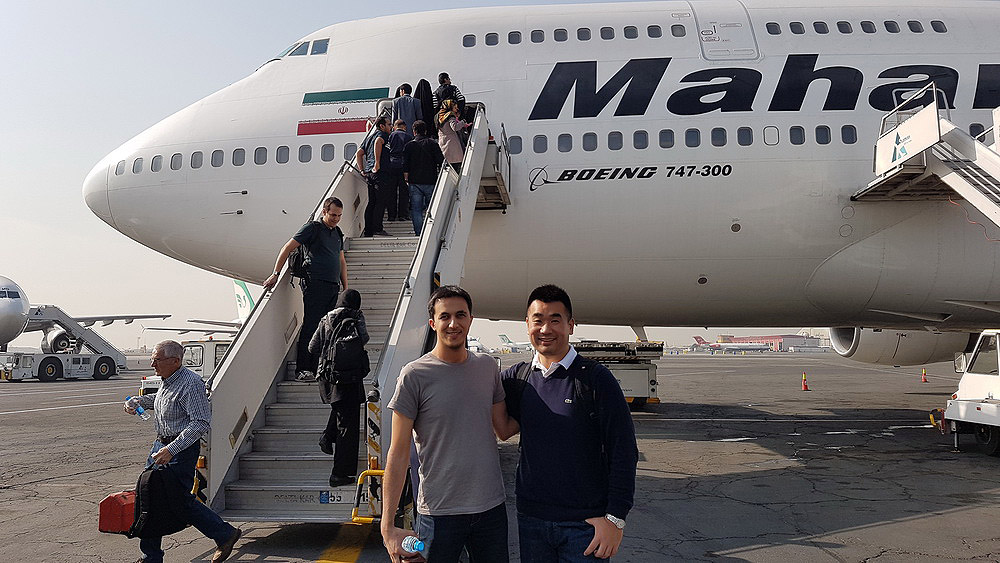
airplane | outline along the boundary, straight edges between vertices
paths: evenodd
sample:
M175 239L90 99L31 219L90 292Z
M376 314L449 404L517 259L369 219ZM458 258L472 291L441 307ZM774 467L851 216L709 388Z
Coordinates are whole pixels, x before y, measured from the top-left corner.
M8 344L25 332L42 331L43 335L40 346L44 352L61 352L69 349L72 344L71 337L63 327L52 321L40 321L31 319L33 307L22 289L8 277L0 276L0 352L6 352ZM122 321L127 325L138 319L168 319L170 315L103 315L74 317L70 319L86 328L98 323L106 327L116 321Z
M872 150L885 114L932 81L943 93L908 100L913 105L943 102L951 121L978 134L1000 102L1000 46L990 41L1000 20L1000 3L987 0L934 0L802 3L785 0L714 0L472 8L397 15L334 24L306 35L246 77L176 112L119 146L96 164L83 183L84 201L110 227L158 252L209 271L258 283L270 273L275 253L326 189L339 164L352 156L378 101L401 84L447 71L468 100L484 103L493 133L510 156L509 207L475 212L461 283L475 296L479 318L522 319L524 295L541 283L559 283L572 294L579 322L632 326L830 326L835 350L859 361L905 365L945 360L966 349L980 330L1000 324L1000 283L994 276L1000 249L965 219L983 221L983 214L962 201L852 201L851 196L873 179ZM411 45L402 57L391 45Z
M187 322L208 325L212 328L204 327L145 327L144 330L175 332L182 335L195 332L208 336L219 334L231 336L235 336L253 310L255 302L245 282L238 280L233 280L234 286L234 292L237 310L237 318L231 321L226 321L202 319L188 319Z
M501 342L501 349L505 349L512 353L522 352L532 350L530 342L514 342L505 334L500 334L498 335Z
M771 347L765 344L747 343L722 342L712 343L706 341L700 336L693 336L696 342L698 347L707 348L724 351L772 351Z
M467 339L467 348L472 351L480 353L490 354L494 352L494 350L482 344L478 337L469 336Z

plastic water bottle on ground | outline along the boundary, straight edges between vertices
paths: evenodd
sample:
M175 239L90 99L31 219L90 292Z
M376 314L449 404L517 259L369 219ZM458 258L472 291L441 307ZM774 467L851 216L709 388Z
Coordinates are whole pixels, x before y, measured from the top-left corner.
M425 542L414 536L406 536L403 540L401 546L404 551L413 554L420 554L426 556L425 549Z
M137 397L127 396L126 399L127 404L135 409L135 414L143 420L149 420L150 416L139 404L139 400Z

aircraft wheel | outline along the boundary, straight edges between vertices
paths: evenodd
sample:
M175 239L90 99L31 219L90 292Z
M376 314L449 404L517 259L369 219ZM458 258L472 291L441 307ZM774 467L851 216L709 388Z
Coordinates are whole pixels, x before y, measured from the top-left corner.
M63 367L61 361L57 358L49 357L42 360L39 365L37 374L40 381L45 382L51 382L63 376Z
M116 366L113 360L108 357L101 357L95 364L93 378L96 380L105 380L116 374Z
M973 431L978 449L983 453L989 455L996 455L1000 454L1000 428L988 425L976 424Z

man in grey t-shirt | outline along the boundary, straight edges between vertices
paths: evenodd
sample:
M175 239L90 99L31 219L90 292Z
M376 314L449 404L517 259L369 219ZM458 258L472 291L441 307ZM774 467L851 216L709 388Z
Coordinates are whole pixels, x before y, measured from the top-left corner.
M490 356L468 352L465 339L473 319L471 296L458 286L443 286L434 292L428 304L429 324L438 337L434 350L403 367L388 408L393 411L391 440L385 472L381 530L386 548L393 562L412 555L402 551L401 542L410 533L394 526L394 517L402 491L410 455L411 434L415 440L420 478L417 504L417 536L428 545L428 562L457 562L464 546L477 563L508 562L507 520L504 491L495 436L506 439L516 431L515 423L508 417L498 366Z

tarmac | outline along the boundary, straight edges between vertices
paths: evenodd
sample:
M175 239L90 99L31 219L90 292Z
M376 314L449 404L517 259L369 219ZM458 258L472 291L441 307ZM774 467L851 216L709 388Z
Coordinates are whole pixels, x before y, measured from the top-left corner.
M971 436L963 436L963 451L953 451L951 438L930 427L927 412L943 405L959 382L950 362L927 366L928 383L920 383L920 366L896 368L859 364L832 354L752 354L740 355L680 354L658 360L660 402L633 413L640 450L635 502L616 561L1000 561L1000 512L995 504L1000 494L1000 459L975 452ZM133 487L153 438L152 424L121 413L121 401L138 388L139 373L128 373L106 381L2 382L0 390L0 561L49 561L72 562L135 561L139 541L97 531L97 503L109 493ZM300 525L242 524L245 534L229 561L387 561L376 526L301 524ZM168 561L209 561L215 545L191 528L164 539ZM518 561L512 475L517 459L516 439L500 445L511 526L511 561ZM811 391L800 390L803 371Z

